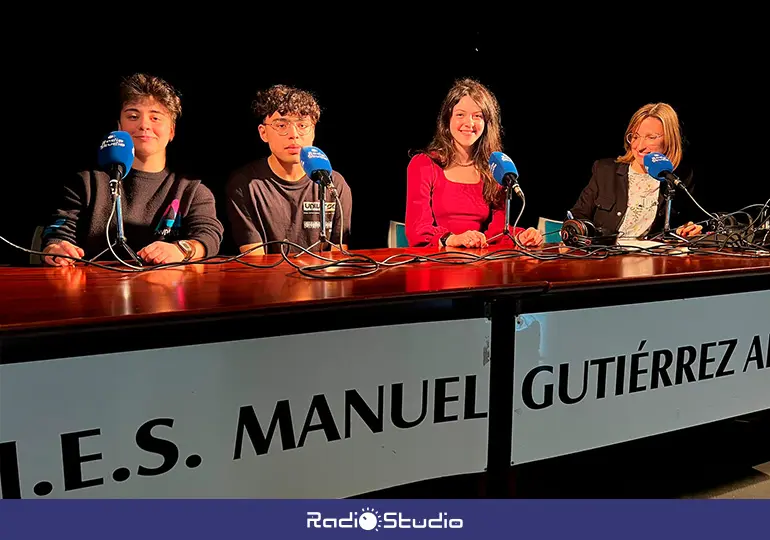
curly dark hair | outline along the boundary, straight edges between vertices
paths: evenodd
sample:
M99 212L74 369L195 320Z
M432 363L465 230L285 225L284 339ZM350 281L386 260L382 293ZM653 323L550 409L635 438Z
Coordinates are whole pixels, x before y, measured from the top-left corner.
M172 122L174 122L182 115L181 97L174 87L164 80L158 77L142 73L137 73L129 77L123 79L120 86L120 103L121 111L127 103L134 103L149 98L153 98L167 109L170 113Z
M277 112L282 115L292 114L301 117L308 116L312 119L313 123L317 123L320 117L320 108L315 98L310 92L285 85L275 85L265 90L259 91L252 105L252 109L260 123Z

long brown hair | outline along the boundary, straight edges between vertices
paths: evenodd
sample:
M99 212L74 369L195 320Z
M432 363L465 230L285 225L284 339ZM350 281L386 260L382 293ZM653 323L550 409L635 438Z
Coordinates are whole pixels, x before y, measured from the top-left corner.
M503 202L502 193L492 175L488 162L492 152L502 151L501 135L502 131L500 109L498 102L493 93L476 80L465 78L455 82L442 103L433 140L423 152L444 170L455 161L457 151L454 139L450 131L450 123L454 107L464 96L468 96L478 104L484 116L484 129L482 135L474 144L471 150L471 157L475 166L482 176L484 183L483 191L484 199L493 206L500 206Z
M662 122L664 133L664 139L663 152L671 162L674 168L678 167L683 155L683 149L679 118L673 107L666 103L649 103L637 110L632 117L625 132L624 139L625 154L617 158L616 162L627 163L632 163L634 158L630 143L627 140L629 134L633 134L644 120L648 118L655 118Z

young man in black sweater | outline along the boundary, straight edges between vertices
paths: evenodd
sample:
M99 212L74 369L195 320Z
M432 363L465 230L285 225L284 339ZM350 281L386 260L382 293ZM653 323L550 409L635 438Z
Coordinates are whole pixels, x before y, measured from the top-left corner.
M135 150L135 158L130 172L123 181L122 210L127 242L146 264L163 264L194 260L218 254L224 228L216 215L214 195L200 181L180 176L169 170L166 161L166 147L174 138L177 118L181 115L181 100L173 87L160 78L144 74L136 74L123 81L120 89L121 107L118 128L131 134ZM73 264L72 260L55 256L64 255L81 258L92 258L107 247L105 229L113 207L108 174L102 171L82 171L64 182L62 199L42 235L46 264L65 266ZM110 239L115 239L117 222L114 218L110 224ZM167 227L166 218L174 208L175 218L171 227Z

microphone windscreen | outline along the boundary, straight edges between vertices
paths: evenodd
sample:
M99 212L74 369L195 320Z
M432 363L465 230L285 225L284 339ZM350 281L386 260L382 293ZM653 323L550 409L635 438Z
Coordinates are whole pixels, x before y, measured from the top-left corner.
M108 169L114 166L119 166L123 171L123 177L124 179L131 169L134 159L134 145L131 137L126 131L113 131L104 139L100 145L98 153L98 163L101 168Z
M518 172L516 167L510 158L502 152L493 152L490 157L489 164L493 177L500 185L505 186L506 184L504 179L507 174L513 174L515 178L518 178Z
M672 163L664 154L658 153L650 153L644 156L644 164L648 174L654 178L662 182L666 180L666 173L673 173L674 168Z
M301 149L300 156L300 162L302 167L305 172L312 180L317 181L318 176L317 172L322 171L327 172L330 176L332 172L332 168L329 160L325 153L315 146L306 146Z

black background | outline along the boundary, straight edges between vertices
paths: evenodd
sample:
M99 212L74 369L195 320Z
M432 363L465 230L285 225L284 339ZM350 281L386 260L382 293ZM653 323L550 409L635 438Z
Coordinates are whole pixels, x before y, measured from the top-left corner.
M168 153L172 168L201 178L214 192L226 233L223 253L235 253L224 212L224 184L231 171L269 151L261 141L249 106L257 89L278 83L295 85L314 92L323 110L314 140L352 187L352 248L385 247L389 220L404 220L407 152L425 146L431 139L441 101L456 77L475 76L495 93L502 107L505 152L516 162L528 204L520 225L536 226L538 215L561 220L589 179L593 160L621 155L624 130L633 112L647 102L668 101L678 112L684 129L686 165L695 171L696 198L710 211L729 211L770 198L764 162L768 125L765 47L761 35L742 25L710 31L690 20L670 30L640 26L634 18L536 30L526 37L501 30L504 14L442 22L406 17L398 23L378 23L376 13L357 23L321 25L309 19L288 20L232 14L203 28L154 21L151 13L126 13L121 20L84 22L65 10L24 30L16 41L6 40L4 153L6 158L1 235L28 248L36 225L46 222L63 176L94 165L98 144L117 124L117 87L121 77L141 70L165 78L182 93L183 114ZM0 263L25 264L28 255L2 245ZM68 23L56 21L58 15L71 17ZM681 194L675 204L688 204Z

